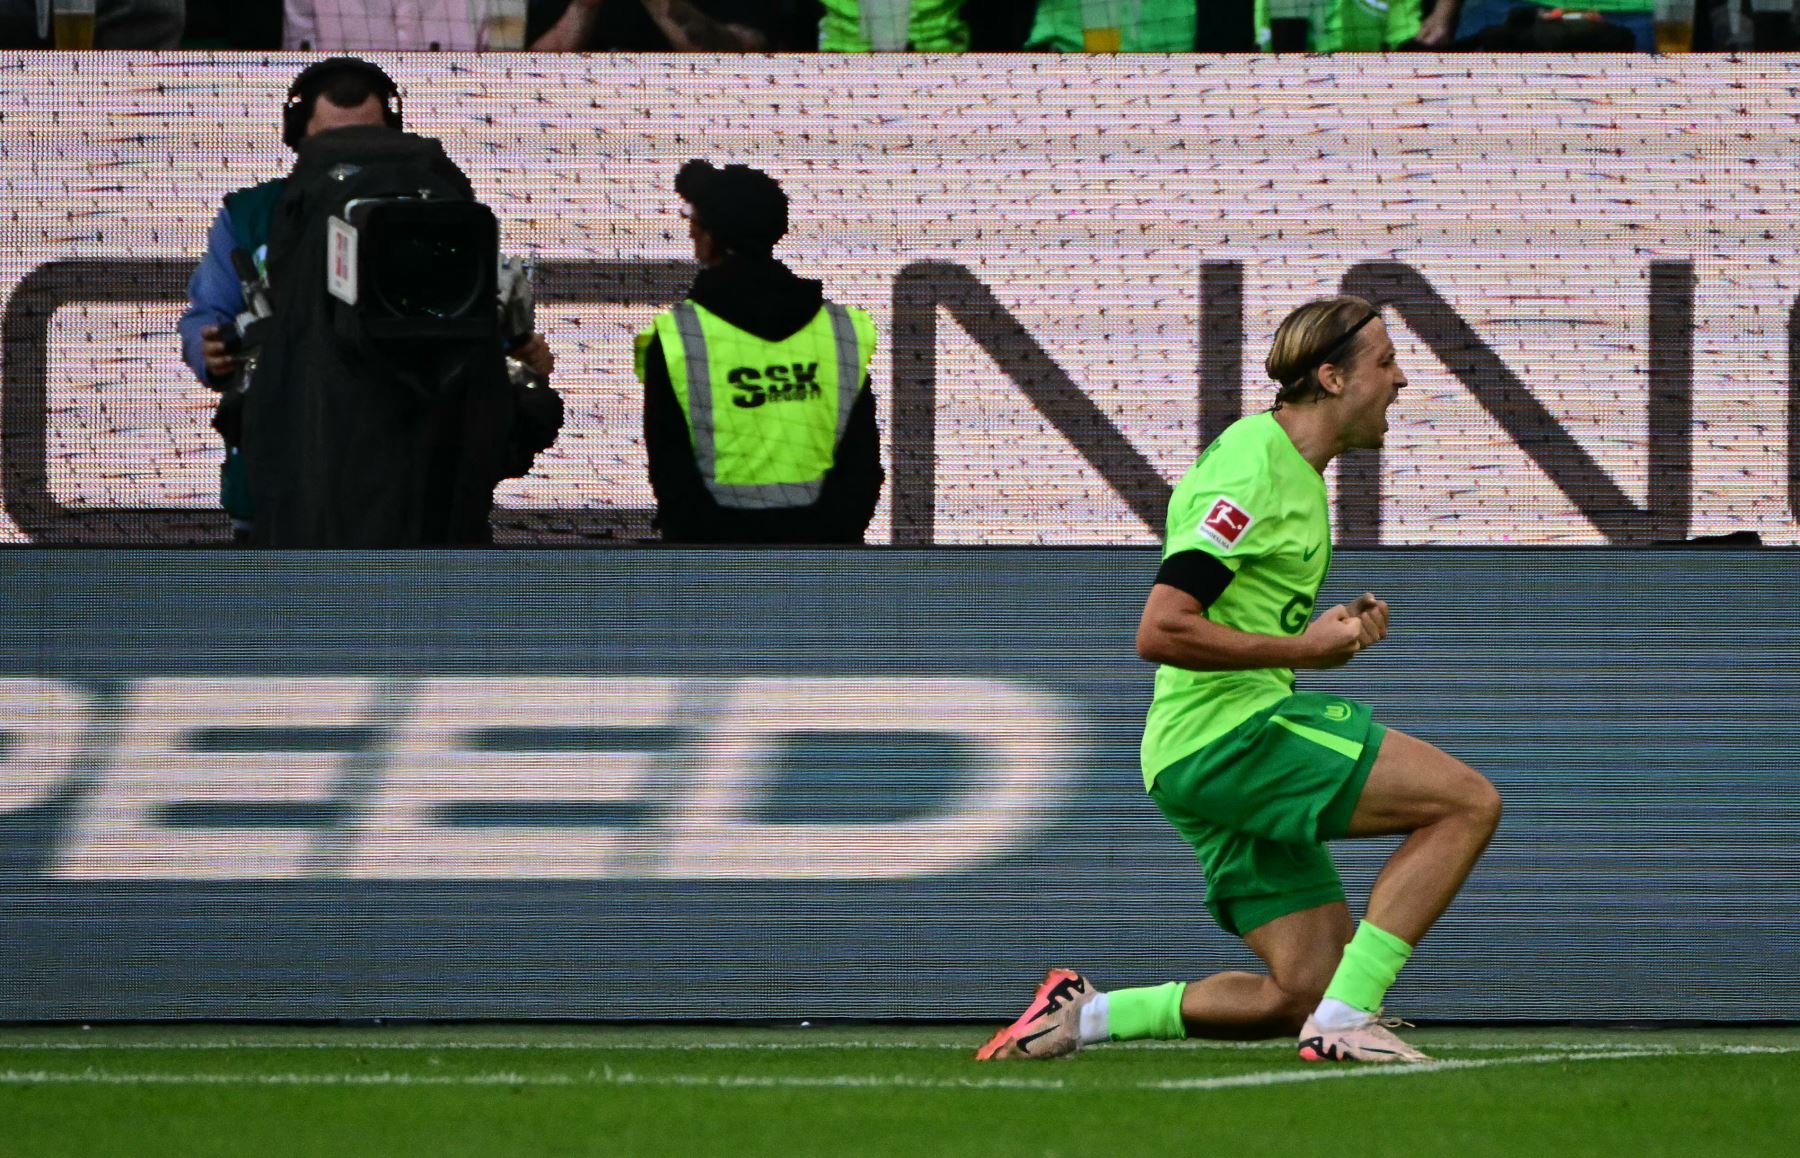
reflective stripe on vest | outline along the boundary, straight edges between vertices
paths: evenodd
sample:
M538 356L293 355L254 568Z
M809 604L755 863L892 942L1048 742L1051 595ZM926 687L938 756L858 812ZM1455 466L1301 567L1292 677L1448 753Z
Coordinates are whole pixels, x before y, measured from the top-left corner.
M681 302L671 313L683 347L687 409L696 463L711 496L724 508L747 510L786 509L811 505L818 500L823 490L824 471L811 480L760 484L733 484L718 481L717 423L714 412L714 390L708 347L699 311L690 300ZM861 390L863 366L855 324L845 308L830 302L824 305L833 333L836 369L837 411L832 447L840 444L848 425L850 413Z

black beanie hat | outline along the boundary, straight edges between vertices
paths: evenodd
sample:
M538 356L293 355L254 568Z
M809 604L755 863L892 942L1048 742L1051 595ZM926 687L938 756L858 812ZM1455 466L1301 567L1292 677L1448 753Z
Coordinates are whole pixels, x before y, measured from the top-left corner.
M788 229L788 199L774 178L757 169L738 163L719 168L699 159L687 161L676 175L675 188L679 196L691 205L702 228L727 250L755 254L767 254Z

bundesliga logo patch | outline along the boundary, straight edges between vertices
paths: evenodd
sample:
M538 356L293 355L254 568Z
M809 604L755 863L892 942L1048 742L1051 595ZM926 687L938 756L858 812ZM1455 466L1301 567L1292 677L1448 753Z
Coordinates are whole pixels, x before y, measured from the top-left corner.
M1221 546L1228 548L1234 546L1254 521L1254 517L1228 497L1219 497L1201 522L1199 530Z

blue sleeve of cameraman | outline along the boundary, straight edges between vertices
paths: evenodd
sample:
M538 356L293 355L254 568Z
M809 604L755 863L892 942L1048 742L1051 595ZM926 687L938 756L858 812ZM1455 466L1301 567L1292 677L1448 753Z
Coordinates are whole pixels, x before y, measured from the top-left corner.
M242 286L230 260L230 254L236 243L227 212L221 208L209 231L206 253L190 279L188 287L189 304L179 319L178 326L184 360L202 382L207 381L202 344L202 331L209 326L230 324L244 308Z

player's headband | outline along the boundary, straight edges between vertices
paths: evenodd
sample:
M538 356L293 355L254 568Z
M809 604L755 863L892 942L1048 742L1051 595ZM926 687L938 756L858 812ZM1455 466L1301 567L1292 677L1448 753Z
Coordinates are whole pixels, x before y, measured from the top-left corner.
M1290 385L1297 385L1309 374L1326 364L1334 362L1345 350L1358 332L1372 321L1381 316L1379 309L1373 309L1360 319L1318 356L1308 360Z

